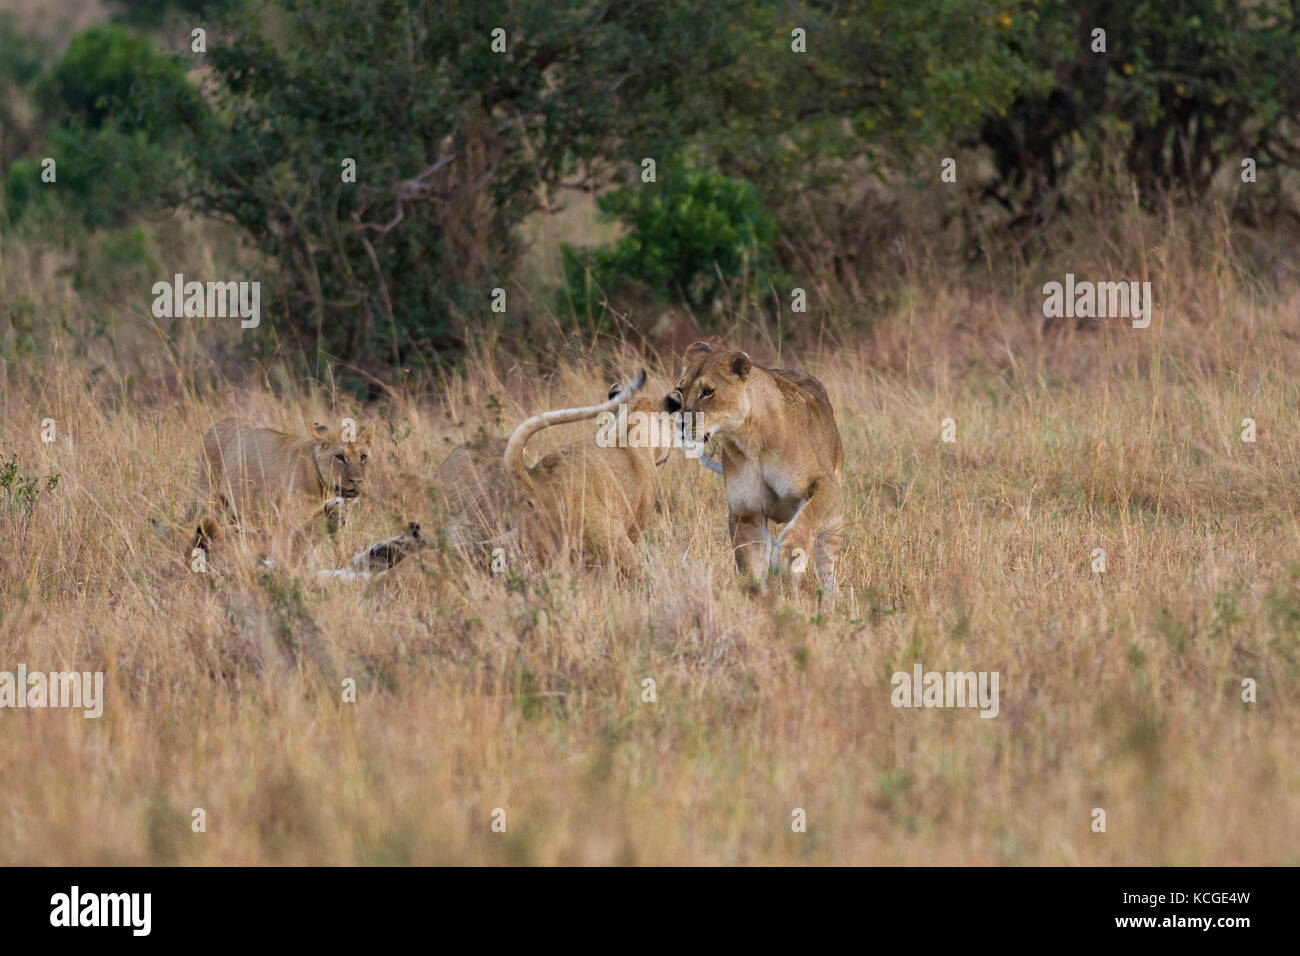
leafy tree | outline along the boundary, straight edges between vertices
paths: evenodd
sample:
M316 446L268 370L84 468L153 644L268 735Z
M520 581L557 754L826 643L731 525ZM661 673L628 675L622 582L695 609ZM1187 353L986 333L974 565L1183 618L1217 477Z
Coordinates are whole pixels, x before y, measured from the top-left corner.
M987 114L975 141L992 149L998 175L987 191L1011 210L1031 217L1058 196L1064 171L1083 158L1099 166L1105 150L1119 154L1145 199L1174 187L1194 196L1205 193L1217 171L1252 156L1261 167L1300 168L1300 14L1295 0L1042 0L1020 6L1014 17L1030 16L1031 34L1009 33L1008 51L1046 79L1036 90L1024 90L1006 112ZM1106 53L1094 52L1094 29L1105 29Z
M460 345L465 327L488 314L490 290L506 286L519 247L514 227L540 206L543 187L599 181L618 165L634 128L662 119L678 74L710 69L733 2L668 0L649 7L638 0L363 0L290 0L277 4L251 0L212 31L207 62L214 72L216 112L195 126L193 198L199 209L239 223L279 267L275 298L280 331L299 338L310 354L335 354L366 362L421 362ZM493 51L493 30L504 28L505 52ZM344 160L356 161L355 183L344 181Z
M709 117L696 141L706 157L717 161L725 173L754 180L765 200L776 201L801 192L824 189L861 173L856 160L867 160L873 167L905 165L920 148L946 143L976 127L980 116L1001 110L1034 80L1008 41L1009 33L1024 34L1032 17L1013 22L1000 3L969 0L818 0L797 5L763 1L747 4L746 15L729 25L733 60L717 74L686 79L686 104Z

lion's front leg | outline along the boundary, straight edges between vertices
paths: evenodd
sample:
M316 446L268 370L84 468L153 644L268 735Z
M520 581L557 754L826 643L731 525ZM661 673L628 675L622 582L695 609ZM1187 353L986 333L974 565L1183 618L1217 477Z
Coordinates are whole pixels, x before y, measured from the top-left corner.
M781 572L798 578L809 570L815 570L817 577L827 594L833 594L835 589L835 563L841 542L840 528L843 520L842 494L838 484L822 480L814 487L813 492L779 536L773 562L774 567Z
M327 531L333 535L344 528L346 524L348 511L348 501L341 497L332 497L324 502L312 518L323 517L326 523Z
M292 528L290 536L296 551L300 552L320 539L320 533L322 529L330 536L335 536L347 523L348 502L340 497L333 497L326 500L305 519Z
M768 530L766 517L762 513L748 512L737 514L733 512L729 516L730 532L738 569L756 580L761 580L766 574L772 549L772 540Z

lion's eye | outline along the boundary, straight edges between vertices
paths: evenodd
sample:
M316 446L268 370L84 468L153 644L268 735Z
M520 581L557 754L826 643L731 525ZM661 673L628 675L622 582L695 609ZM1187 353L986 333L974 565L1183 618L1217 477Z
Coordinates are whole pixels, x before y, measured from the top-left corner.
M346 464L346 456L343 454L338 454L334 457L340 462Z
M701 390L700 397L701 399L705 399L710 397L714 394L714 390L710 387L706 387Z
M367 454L363 453L360 456L360 460L361 462L365 462L367 460L368 456Z

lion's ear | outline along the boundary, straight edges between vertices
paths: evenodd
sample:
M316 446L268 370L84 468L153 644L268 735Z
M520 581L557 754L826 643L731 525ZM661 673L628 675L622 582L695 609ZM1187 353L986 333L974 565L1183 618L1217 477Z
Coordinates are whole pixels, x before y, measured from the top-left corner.
M686 349L685 358L688 360L699 354L706 353L713 351L713 345L707 341L697 341Z
M365 426L360 432L357 437L357 442L369 444L373 440L375 429L374 423Z
M319 422L314 422L312 428L313 434L317 440L323 442L328 440L329 434L329 430L326 426Z
M731 369L733 374L738 378L743 381L747 378L752 366L751 360L747 353L738 351L732 361Z

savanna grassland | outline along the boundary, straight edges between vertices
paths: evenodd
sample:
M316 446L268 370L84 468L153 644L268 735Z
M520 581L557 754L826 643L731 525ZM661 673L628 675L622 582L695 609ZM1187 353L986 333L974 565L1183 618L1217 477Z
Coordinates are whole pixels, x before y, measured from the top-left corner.
M1300 864L1300 523L1300 286L1293 263L1254 268L1241 235L1210 212L1149 214L1120 208L1057 262L953 270L901 247L899 295L870 324L828 321L828 333L778 357L825 382L843 435L850 526L834 605L774 582L756 593L733 573L721 479L677 454L660 472L660 509L641 547L645 566L628 582L597 571L487 575L444 549L373 582L320 581L304 566L217 575L189 571L187 517L203 430L227 415L294 429L347 415L379 424L370 486L332 555L339 558L416 520L435 535L441 522L438 462L480 430L503 436L528 413L601 398L609 382L645 365L653 394L670 388L680 357L630 338L573 339L546 359L520 359L506 340L478 344L457 372L388 389L368 404L273 362L220 363L204 357L215 339L241 335L229 320L192 320L163 336L126 307L113 335L91 336L57 252L15 239L0 242L0 295L43 329L40 347L19 348L12 310L0 375L0 458L17 463L0 498L0 669L105 671L105 715L96 721L62 709L0 712L0 862L7 864L527 863L544 864ZM1151 326L1044 321L1040 286L1064 276L1150 278L1157 307ZM890 675L913 668L1001 673L1000 715L891 707ZM172 261L200 272L212 231L178 222ZM767 365L778 353L741 315L722 338ZM546 432L530 453L592 436L589 425ZM793 809L807 811L807 833L791 832ZM57 421L57 442L41 442L43 419ZM206 833L191 832L193 809L206 810ZM1092 832L1093 808L1106 810L1107 832ZM506 833L491 831L493 809L506 810ZM1256 442L1242 442L1243 418L1256 421ZM955 422L956 442L939 440L943 419ZM356 680L356 703L342 702L344 679ZM1243 678L1256 682L1256 702L1242 702Z

